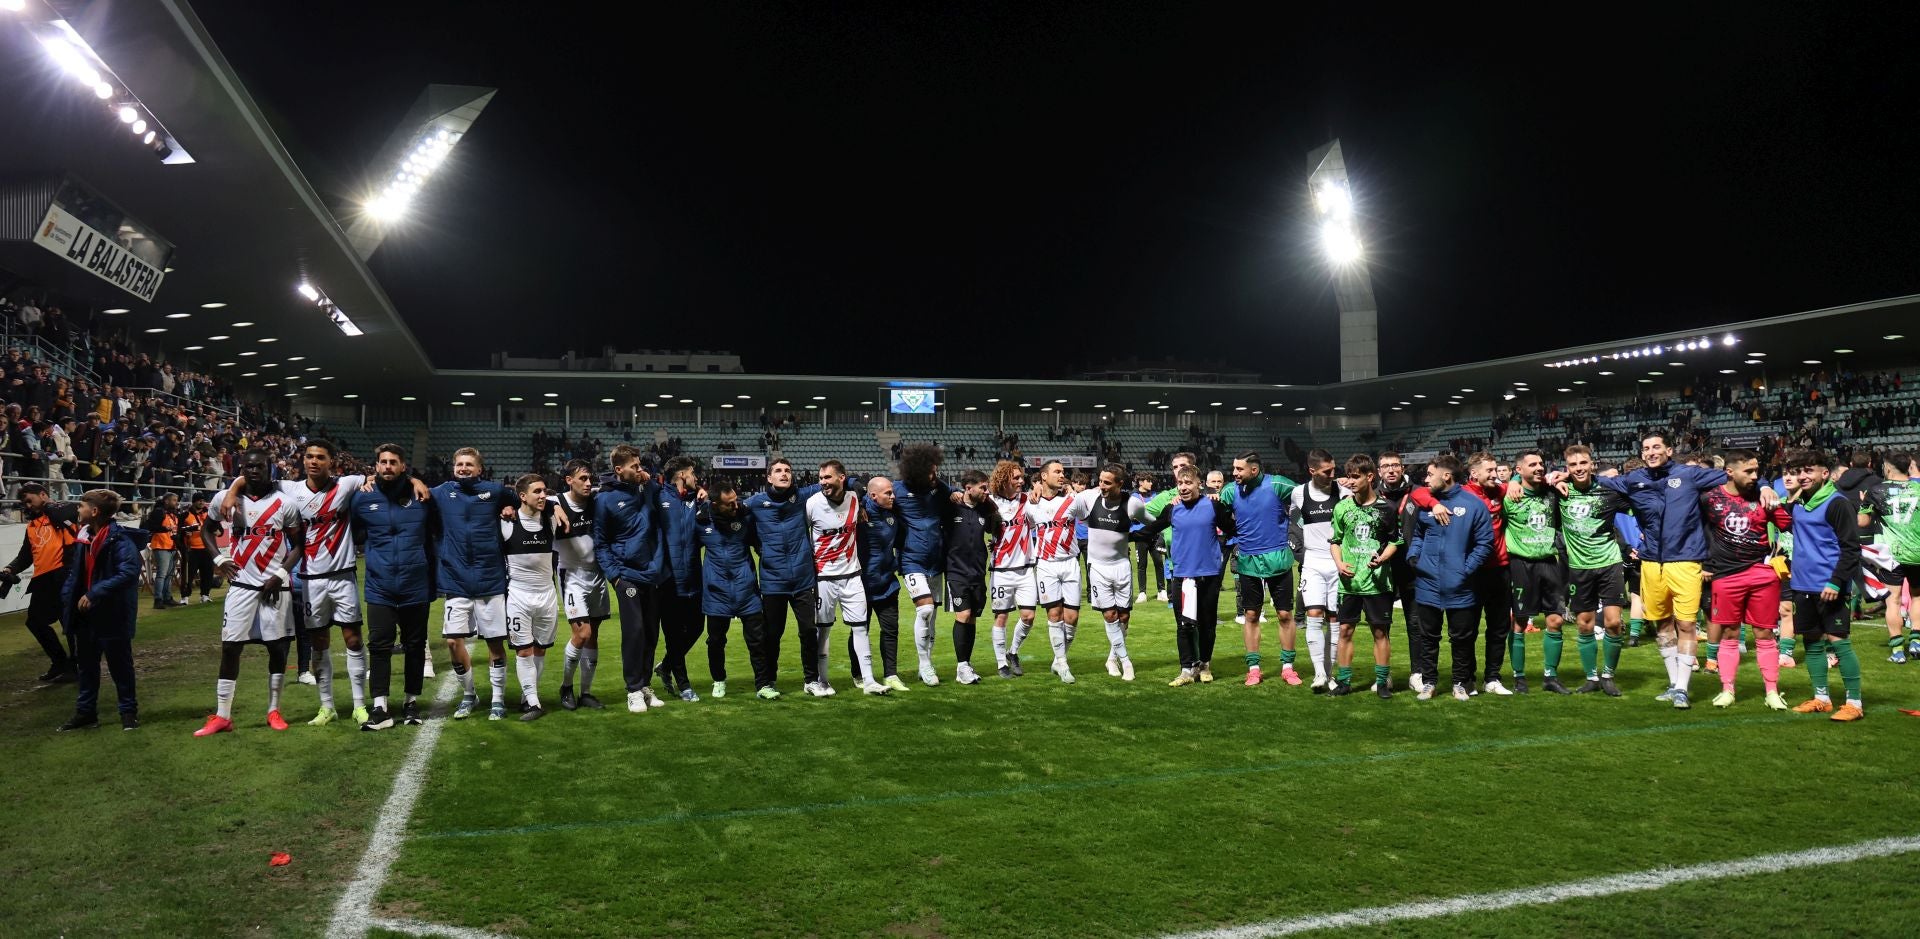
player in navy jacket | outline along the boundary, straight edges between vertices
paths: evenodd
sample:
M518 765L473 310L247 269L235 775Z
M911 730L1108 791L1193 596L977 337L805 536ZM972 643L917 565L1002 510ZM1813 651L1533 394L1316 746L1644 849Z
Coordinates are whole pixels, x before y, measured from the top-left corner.
M901 548L908 537L908 524L901 514L893 482L885 477L874 477L868 481L863 502L865 513L859 524L857 539L862 565L862 576L869 607L879 626L883 682L892 690L907 690L897 671L898 654L900 574L902 563ZM852 666L856 686L863 682L850 631L848 659Z
M362 552L365 568L364 592L369 633L369 692L374 705L362 729L378 731L394 725L387 706L391 682L391 657L397 634L403 648L405 702L400 722L410 725L422 724L417 699L423 689L428 617L435 590L435 561L433 545L437 519L434 502L415 499L405 451L393 443L376 448L375 491L353 500L350 518L356 540L364 542Z
M728 628L732 619L740 619L747 643L758 697L772 701L780 696L775 687L775 659L764 650L764 618L752 553L756 535L752 517L743 511L738 491L733 483L722 480L711 484L707 500L699 503L696 519L698 538L703 551L701 582L701 611L706 621L708 662L715 698L726 696L725 654Z
M937 685L939 680L932 662L938 601L943 592L944 554L943 522L952 515L954 498L952 489L938 478L943 459L938 445L928 442L918 442L905 446L899 460L899 483L894 489L895 507L905 528L900 546L900 568L905 577L907 591L915 605L914 633L920 681L927 685ZM892 678L892 661L890 657L889 674Z
M655 671L669 692L689 702L698 700L688 678L686 656L702 631L699 549L699 534L696 527L698 484L694 461L684 456L670 459L664 469L665 480L653 502L658 506L662 529L660 543L665 555L668 582L660 591L657 606L666 643L665 654Z
M594 501L595 558L614 591L621 627L622 666L630 713L640 713L663 704L650 687L659 629L657 614L658 591L671 581L661 546L663 523L657 504L661 490L635 448L622 443L611 450L610 460L619 481L599 492Z
M743 505L754 521L759 556L761 593L765 619L764 648L776 664L781 641L785 633L787 612L791 609L800 636L805 640L815 636L815 594L816 570L805 514L805 501L821 488L816 484L796 487L791 461L776 458L768 467L766 490L743 497ZM798 644L805 680L812 683L818 670L818 651L806 640Z

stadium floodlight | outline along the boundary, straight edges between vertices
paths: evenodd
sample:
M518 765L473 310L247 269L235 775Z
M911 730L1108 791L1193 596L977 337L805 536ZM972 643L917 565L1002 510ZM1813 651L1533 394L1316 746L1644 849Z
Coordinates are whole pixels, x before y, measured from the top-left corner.
M361 202L365 218L353 224L348 234L364 261L384 241L385 229L406 216L414 201L443 166L495 94L494 89L466 86L428 85L389 138L375 164L391 167L383 176L371 181Z
M308 283L303 282L295 288L299 293L311 302L317 302L320 297L318 290Z
M19 12L24 10L25 5L24 0L0 0L0 8L10 12Z
M344 335L351 337L358 337L365 334L324 292L303 279L296 287L296 292L315 304ZM252 324L235 323L236 327Z
M1377 304L1366 262L1366 251L1360 231L1354 191L1345 163L1341 141L1334 139L1309 153L1307 187L1321 251L1332 269L1332 281L1339 312L1340 360L1340 381L1356 381L1379 376Z

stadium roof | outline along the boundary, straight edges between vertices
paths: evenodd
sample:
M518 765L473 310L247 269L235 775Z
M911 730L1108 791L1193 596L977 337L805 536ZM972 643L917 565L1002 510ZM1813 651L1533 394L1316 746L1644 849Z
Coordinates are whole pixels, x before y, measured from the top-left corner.
M688 400L695 405L861 407L898 377L436 369L191 10L180 0L100 0L84 5L71 26L193 157L193 163L165 165L144 149L89 91L58 69L25 24L55 15L42 0L28 0L25 11L0 20L0 123L17 144L0 153L0 182L66 174L81 180L176 244L175 262L153 304L143 303L30 242L0 242L0 265L107 308L126 308L130 328L168 330L155 336L175 355L191 344L207 347L188 356L229 377L260 373L253 381L318 386L301 400L378 405L408 395L428 402L506 403L513 397L588 406ZM1150 413L1368 414L1398 407L1441 406L1455 394L1467 402L1659 389L1701 374L1739 380L1838 364L1861 368L1912 364L1920 297L1902 297L1693 330L1599 342L1532 355L1333 384L1206 384L918 378L909 385L943 387L948 407L1040 414L1045 409ZM1425 329L1434 359L1471 359L1476 330L1526 328L1524 315L1490 315L1482 322ZM303 281L321 288L365 333L346 337L294 289ZM449 328L434 311L412 311L421 328ZM264 372L250 364L269 361L283 367Z

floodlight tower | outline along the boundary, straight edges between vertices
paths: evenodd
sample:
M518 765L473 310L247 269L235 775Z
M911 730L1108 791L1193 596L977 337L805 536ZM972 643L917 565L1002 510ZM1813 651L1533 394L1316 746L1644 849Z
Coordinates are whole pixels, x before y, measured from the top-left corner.
M371 184L362 204L363 212L348 225L348 237L362 260L367 260L383 241L390 227L404 218L411 201L430 180L495 95L496 88L435 84L427 86L394 130L375 160L375 166L384 168L384 175Z
M1312 151L1307 159L1310 170L1308 181L1320 243L1330 266L1339 309L1340 343L1340 382L1374 378L1379 375L1377 305L1358 229L1353 194L1338 138Z

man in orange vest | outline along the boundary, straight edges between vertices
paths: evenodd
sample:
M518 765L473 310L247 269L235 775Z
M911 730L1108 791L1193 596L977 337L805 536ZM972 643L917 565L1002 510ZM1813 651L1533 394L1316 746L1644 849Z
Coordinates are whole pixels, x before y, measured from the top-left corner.
M198 581L201 604L212 602L210 595L214 580L212 545L207 541L203 527L208 518L207 497L203 494L195 494L191 507L182 518L181 538L184 542L186 567L182 601L191 599L194 582Z
M149 545L154 563L154 576L153 587L154 609L158 610L185 605L184 601L176 600L173 594L173 577L177 561L176 541L179 525L178 495L168 491L155 503L142 524L142 528L150 533Z
M50 669L39 678L43 682L62 683L74 681L74 664L53 625L62 622L61 593L67 574L65 567L67 548L73 544L77 523L77 507L72 503L51 501L48 489L41 483L27 482L20 487L20 497L28 522L22 545L14 560L0 571L0 581L10 586L18 582L20 573L32 569L33 575L26 590L30 596L25 625L50 658Z

